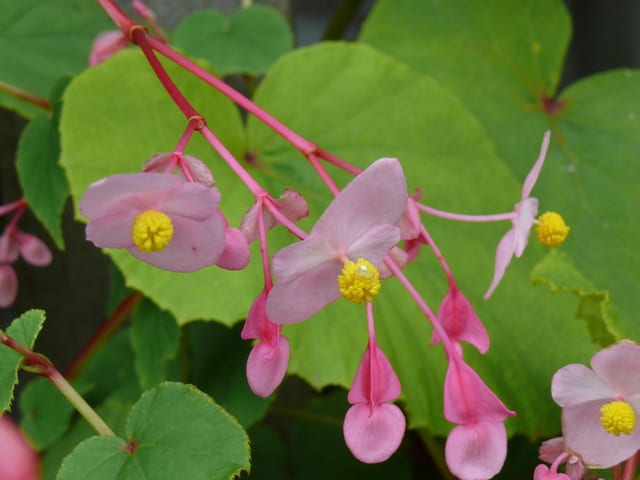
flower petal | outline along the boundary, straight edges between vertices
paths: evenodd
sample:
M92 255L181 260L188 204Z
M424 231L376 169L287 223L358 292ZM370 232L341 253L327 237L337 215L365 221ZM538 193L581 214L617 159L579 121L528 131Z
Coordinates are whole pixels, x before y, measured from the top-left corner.
M107 31L99 34L95 39L93 43L89 58L89 66L94 66L104 61L119 51L125 49L129 44L129 40L127 36L120 31Z
M376 266L381 265L385 256L390 250L400 239L400 231L396 226L385 224L387 225L379 225L375 226L363 233L361 237L355 240L351 245L346 252L347 257L353 261L359 258L363 258L369 261Z
M250 251L246 237L237 229L228 226L225 230L225 245L223 251L215 262L217 266L229 270L240 270L245 268L249 262L250 258Z
M263 397L269 397L273 392L281 383L285 375L288 363L290 350L288 339L281 335L275 347L267 342L261 341L254 346L248 357L246 368L247 380L252 391L257 395Z
M377 226L385 224L395 225L400 219L406 209L408 197L405 178L398 160L393 158L383 158L378 160L357 176L342 190L325 211L313 228L312 233L319 233L329 239L335 250L345 251L368 231Z
M29 445L21 431L12 421L9 417L0 416L0 444L2 447L0 450L0 478L7 480L37 480L41 478L39 467L39 459L33 448Z
M534 480L572 480L569 476L563 473L555 472L551 472L549 468L545 465L539 464L534 471Z
M492 478L500 471L506 458L507 442L506 430L502 422L491 422L487 421L457 426L450 432L445 445L445 454L446 462L451 472L462 480L483 480Z
M320 265L296 277L291 281L276 283L270 292L267 299L267 314L272 322L280 324L288 324L300 322L305 320L336 299L340 296L337 278L341 271L342 263L337 260Z
M288 246L276 252L273 258L273 274L277 283L284 282L289 282L302 275L328 262L338 265L340 263L336 253L324 237L316 234L317 235L311 235L304 240Z
M22 232L18 232L16 236L19 247L20 253L25 260L29 263L36 266L46 266L50 264L52 260L52 255L47 245L40 239L33 235Z
M546 131L544 134L540 152L539 156L525 180L523 185L522 194L522 198L523 200L529 196L536 182L544 162L546 156L550 141L550 131Z
M13 304L17 295L18 285L18 281L17 276L14 270L10 265L5 264L0 266L0 307L5 308Z
M552 378L551 387L551 391L552 397L557 404L564 408L578 406L584 403L594 401L599 401L603 402L615 400L615 394L607 384L590 369L584 365L578 364L570 364L557 371Z
M563 409L562 420L564 437L568 449L581 457L584 464L591 467L602 468L609 468L627 459L640 448L640 428L635 428L629 435L623 434L616 436L605 431L599 420L601 416L600 407L609 401L596 401L581 404L577 406Z
M594 372L604 381L617 396L628 397L636 395L640 395L640 345L630 341L622 341L601 350L594 355L591 360L591 364Z
M494 274L493 278L489 287L483 298L486 300L491 296L501 280L514 254L515 242L515 233L513 227L503 236L498 245L496 252Z
M195 271L215 263L225 246L225 232L224 221L221 215L215 214L203 221L180 217L170 217L174 227L174 235L167 247L160 251L148 252L143 252L135 246L128 247L130 253L141 260L162 269L177 272L190 272Z
M514 239L514 255L519 258L523 253L528 243L531 229L533 226L538 209L538 198L528 198L517 204L515 210L518 216L511 222L513 223Z
M348 448L357 459L365 463L377 463L387 460L398 448L404 435L406 424L405 417L399 407L390 403L383 403L371 408L365 404L355 404L348 410L343 423L343 430L344 438Z
M373 346L368 346L365 351L351 388L348 394L348 401L352 404L361 403L371 405L375 405L393 400L399 397L401 393L401 387L400 382L389 361L383 352L375 343Z
M134 210L128 210L109 215L103 216L90 221L86 228L86 238L99 248L128 248L133 247L132 228L134 219L138 212Z
M15 238L15 235L9 234L6 230L0 237L0 263L11 263L15 262L18 258L20 253L18 243Z

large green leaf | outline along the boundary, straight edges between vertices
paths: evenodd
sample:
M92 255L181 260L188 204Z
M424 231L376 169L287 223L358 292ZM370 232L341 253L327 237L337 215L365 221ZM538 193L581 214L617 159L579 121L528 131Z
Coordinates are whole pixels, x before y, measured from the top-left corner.
M541 200L541 208L561 211L572 227L571 235L564 249L576 267L597 290L608 293L613 306L608 322L611 334L618 338L627 337L638 338L640 333L636 317L640 304L640 258L637 254L635 226L640 218L636 180L630 173L636 170L640 128L640 75L632 70L610 72L585 79L556 95L570 33L569 18L561 0L547 0L536 2L502 0L451 2L421 2L380 0L361 33L363 40L434 77L460 97L465 105L482 122L498 153L520 178L527 172L531 156L523 152L535 151L544 129L552 129L552 144L547 162L534 192Z
M18 2L11 0L0 0L0 62L3 66L0 72L0 81L47 99L54 82L62 75L78 73L86 68L93 39L102 30L115 29L97 3L83 0L22 0ZM7 108L16 108L16 104L12 101L5 102L5 96L0 96L0 103ZM17 107L21 113L27 114L32 110Z
M0 414L10 407L13 397L13 391L18 380L17 373L22 363L23 359L22 355L6 346L0 344ZM27 348L32 348L36 338L41 329L45 319L45 312L41 310L29 310L13 321L6 331L6 334L14 340Z
M109 436L93 437L81 443L65 460L57 476L58 480L67 480L91 478L97 480L118 479L129 480L153 478L158 479L188 478L195 480L224 480L232 478L249 467L248 436L232 417L205 395L193 387L176 383L164 383L145 393L134 406L127 421L126 430L127 441Z
M172 151L187 123L154 76L141 53L134 51L125 51L74 79L65 93L61 125L62 164L66 170L72 196L77 204L90 183L109 175L140 171L144 162L156 153ZM245 316L251 300L260 290L259 264L238 274L211 267L188 275L162 271L141 262L124 251L110 250L110 254L124 275L127 286L140 290L162 308L170 311L180 323L199 318L212 318L230 324ZM184 93L207 119L211 128L237 157L241 157L244 141L240 116L233 104L194 77L170 64L167 69ZM242 215L253 199L208 145L196 136L189 145L187 153L195 155L210 165L223 196L221 208L232 224L237 226ZM221 303L214 298L223 298Z
M221 75L236 74L245 74L258 75L264 73L277 58L291 49L293 45L293 36L287 21L278 11L264 5L254 5L238 10L229 17L216 10L197 11L184 19L174 32L173 41L191 55L208 60Z
M287 54L272 68L256 95L256 101L286 124L347 161L364 167L380 156L399 156L411 188L420 187L427 202L435 207L471 213L486 213L512 209L520 194L521 177L514 176L498 158L479 123L463 107L458 100L430 78L364 45L326 44ZM571 320L576 306L573 297L555 296L543 289L530 287L529 272L544 250L532 244L526 255L511 265L504 281L489 304L480 300L491 279L496 243L510 225L470 225L427 219L427 226L449 262L458 281L488 328L492 338L492 348L484 358L469 349L467 358L505 402L520 414L507 422L511 431L550 433L559 429L558 409L550 400L548 391L551 374L564 363L587 358L592 347L584 324ZM387 353L403 384L403 397L412 427L428 427L434 434L446 434L450 428L442 417L442 388L445 364L440 347L429 348L431 329L400 284L391 280L384 282L381 295L374 302L381 347ZM332 383L349 387L366 344L365 309L338 300L310 320L284 330L291 340L290 373L296 373L319 388ZM279 191L285 178L308 197L314 218L318 216L329 199L301 157L278 137L252 119L249 123L249 148L272 190ZM405 272L435 311L446 291L445 279L433 257L424 251L418 261L407 267ZM538 145L525 154L531 164L538 154ZM543 318L556 319L555 323L539 321Z

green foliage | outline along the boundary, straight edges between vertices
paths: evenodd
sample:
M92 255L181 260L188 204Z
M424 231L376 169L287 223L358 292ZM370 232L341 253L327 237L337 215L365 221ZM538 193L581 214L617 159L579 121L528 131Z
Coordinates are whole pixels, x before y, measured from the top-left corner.
M130 480L152 478L162 479L181 478L215 480L230 479L249 467L249 452L247 435L233 418L206 396L193 387L176 383L164 383L144 394L131 410L126 427L126 441L116 437L93 437L81 443L65 460L57 476L57 480L67 480L91 478L96 480L119 479Z
M289 26L280 13L264 5L253 5L235 11L229 18L217 10L205 10L196 12L184 19L174 32L173 39L175 45L183 49L190 55L209 61L220 75L237 74L245 74L256 75L263 74L276 59L291 49L293 45L293 36Z
M82 0L22 0L18 2L11 0L1 0L0 5L0 64L4 65L0 72L0 81L46 99L53 84L61 75L78 73L86 67L93 38L101 31L113 27L104 14L97 2L89 2ZM15 109L24 116L34 112L32 107L23 107L24 102L8 101L3 94L0 98L0 105L7 108Z
M23 357L17 352L4 345L0 345L0 413L9 409L13 398L13 392L18 379L17 373L22 363ZM41 329L45 319L45 313L41 310L29 310L13 321L10 326L6 329L6 334L14 340L27 348L32 348L36 338Z

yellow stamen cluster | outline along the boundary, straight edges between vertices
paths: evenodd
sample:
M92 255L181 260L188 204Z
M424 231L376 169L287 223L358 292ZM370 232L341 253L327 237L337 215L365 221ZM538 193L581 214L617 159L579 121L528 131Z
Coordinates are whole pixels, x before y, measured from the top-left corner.
M379 278L379 271L373 264L363 258L359 258L356 263L349 261L345 263L341 275L338 276L338 284L341 295L348 300L354 303L370 302L380 291L381 285Z
M134 219L131 232L134 243L142 252L150 252L163 250L169 243L173 237L174 229L171 220L165 213L154 210L147 210L137 215Z
M600 422L603 428L609 433L618 436L622 433L629 435L635 427L636 423L636 415L632 407L629 403L622 401L613 401L602 406L600 409L601 415Z
M535 229L540 243L547 246L558 246L563 243L569 234L570 228L566 224L562 216L555 212L546 212L540 216L537 220Z

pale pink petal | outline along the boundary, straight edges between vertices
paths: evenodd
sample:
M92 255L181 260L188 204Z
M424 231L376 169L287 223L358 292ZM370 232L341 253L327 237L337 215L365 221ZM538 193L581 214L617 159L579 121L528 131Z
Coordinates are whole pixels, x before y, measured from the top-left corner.
M190 173L194 181L207 187L211 187L215 184L215 180L209 168L202 160L190 155L183 155L182 159Z
M243 216L240 225L240 230L245 236L249 242L253 242L259 237L258 216L261 208L263 211L263 221L266 232L275 225L275 218L264 209L261 203L255 202Z
M176 154L169 152L162 152L164 153L159 153L153 156L143 164L142 171L146 172L165 173L165 171L169 166L173 161L173 163L177 162Z
M2 264L0 267L0 307L5 308L13 304L17 295L18 281L15 271L10 265Z
M326 262L287 282L276 283L268 295L266 312L269 318L273 323L284 324L298 323L305 320L327 305L340 297L337 279L342 269L342 263L337 260Z
M135 173L133 174L120 174L104 178L91 184L81 199L79 207L80 211L85 217L92 219L124 210L136 209L142 211L155 207L166 197L168 193L184 184L183 180L176 176L157 173Z
M569 478L568 480L582 480L586 472L586 468L580 458L574 455L571 455L566 463L565 467L565 471Z
M276 282L289 282L295 279L295 278L327 263L331 263L335 265L341 264L337 254L332 247L324 237L320 235L311 235L303 241L292 244L276 252L273 258L273 274ZM337 284L337 276L340 272L336 273L336 286Z
M168 191L166 197L158 204L158 209L170 216L178 215L182 217L191 218L201 220L208 218L217 210L220 199L220 192L215 188L209 188L197 183L193 183L183 182L179 187Z
M345 253L350 260L355 261L359 258L363 258L369 261L376 266L381 265L385 256L390 250L400 239L400 232L398 228L392 225L386 224L375 226L363 233L363 235L352 243Z
M225 231L224 220L218 213L205 220L201 221L180 217L170 217L174 227L174 235L167 247L160 251L148 252L143 252L135 246L131 246L128 251L137 258L159 268L176 272L192 272L208 266L214 264L224 248Z
M280 208L281 211L290 221L295 222L309 215L309 209L306 200L301 194L291 189L285 189L280 197L276 202Z
M288 363L290 350L288 339L281 335L276 346L264 341L257 343L253 348L248 357L246 368L247 380L252 391L257 395L263 397L269 397L273 392L281 383L285 375Z
M340 193L329 206L313 228L312 233L319 233L329 239L336 250L344 251L374 227L379 225L386 224L394 225L399 221L407 205L407 195L405 178L398 160L393 158L383 158L378 160L352 180Z
M18 243L15 238L15 234L9 234L5 231L0 237L0 263L11 263L15 262L18 258L20 253Z
M36 266L45 266L50 264L52 260L52 256L51 252L45 243L40 239L30 234L22 232L18 232L16 236L19 245L20 253L25 260L29 263Z
M550 464L554 462L557 457L565 452L566 450L565 442L563 437L555 437L548 440L543 441L539 449L539 458L540 460Z
M503 236L498 245L496 252L494 275L490 285L483 298L486 300L491 296L501 280L513 256L515 245L515 235L513 227Z
M447 420L457 424L469 424L479 422L500 422L509 416L516 415L513 411L506 408L502 402L484 383L474 370L459 357L453 356L449 358L449 365L445 379L444 392L444 415Z
M594 372L602 379L617 396L626 397L630 397L636 395L640 395L640 345L630 341L622 341L601 350L594 355L591 360L591 364Z
M581 457L586 466L601 468L608 468L627 459L640 448L640 428L635 428L629 435L623 434L616 436L605 431L599 421L601 416L600 408L610 400L604 401L591 401L572 408L564 408L562 416L563 432L567 448Z
M280 198L274 201L275 205L279 208L281 213L288 219L293 222L297 222L299 219L307 216L309 212L306 201L302 195L290 189L285 189ZM254 203L244 216L241 222L240 229L247 238L250 243L259 237L258 220L258 215L260 208L260 203ZM271 230L278 222L271 212L267 209L263 207L263 220L265 233Z
M546 156L550 141L550 131L546 131L544 134L540 152L539 156L531 170L527 176L524 182L522 192L522 199L527 198L530 194L532 189L536 182L544 162Z
M215 263L220 267L229 270L240 270L246 267L249 262L250 256L250 251L246 237L237 229L228 226L225 230L225 247Z
M90 221L86 228L86 238L99 248L129 248L134 246L132 235L132 227L135 216L140 212L133 210L123 211L110 215L100 217Z
M486 329L476 314L473 308L468 300L455 285L451 285L447 294L441 303L437 315L438 320L450 339L455 342L463 340L475 346L483 355L488 350L490 340ZM434 328L430 344L434 345L441 341L440 336Z
M375 405L393 400L399 397L401 393L401 386L399 380L386 356L378 346L374 344L372 356L372 347L368 346L365 351L351 388L348 394L348 400L350 404L363 403L371 405Z
M120 31L109 31L98 34L93 43L89 58L89 65L94 66L102 62L119 51L125 49L129 43L128 37Z
M416 238L421 235L421 229L422 225L419 211L417 207L416 200L420 198L421 194L408 197L408 202L404 214L397 223L396 225L400 230L402 240L411 240Z
M343 425L344 438L348 448L357 459L365 463L377 463L387 460L398 448L403 438L406 426L406 420L400 408L393 404L385 403L370 408L368 405L359 403L351 407L346 414Z
M555 402L562 407L571 407L578 406L586 402L599 401L603 403L614 400L616 395L609 386L590 369L584 365L580 364L570 364L557 371L552 378L551 387L551 393Z
M398 267L403 268L408 262L408 255L406 251L396 246L394 246L389 250L388 254L391 259ZM392 272L383 261L378 267L380 278L388 278L392 276Z
M538 211L538 199L534 198L528 198L517 204L515 209L517 216L512 222L513 223L514 239L514 255L519 258L523 253L528 243L528 239Z
M563 473L557 472L551 472L547 466L542 464L538 465L534 471L534 480L572 480L569 476Z
M41 478L38 457L33 448L29 445L21 431L8 417L0 416L0 452L0 478L4 480L37 480Z
M457 426L452 430L447 439L445 447L445 454L446 462L451 472L462 480L484 480L492 478L500 471L505 461L507 448L507 439L506 430L502 422L494 422L486 421Z

